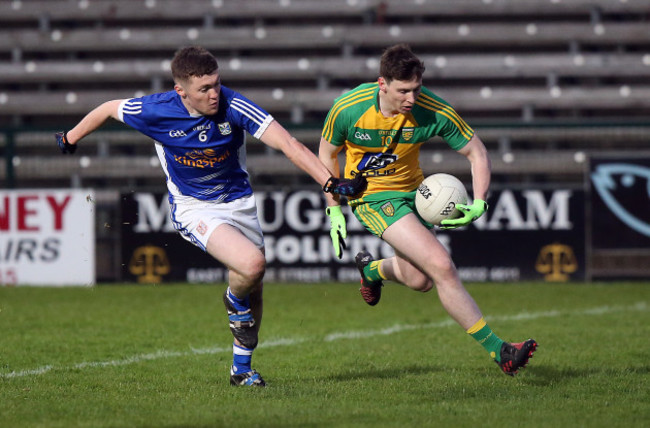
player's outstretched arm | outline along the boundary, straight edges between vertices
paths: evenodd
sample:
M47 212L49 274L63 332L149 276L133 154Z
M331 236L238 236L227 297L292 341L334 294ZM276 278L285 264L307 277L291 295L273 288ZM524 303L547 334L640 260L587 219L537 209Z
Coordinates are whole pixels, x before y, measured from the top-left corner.
M267 145L275 149L283 152L288 159L302 170L308 174L318 183L322 186L324 191L334 194L341 194L347 196L353 196L365 190L366 182L362 177L356 180L351 180L339 179L333 176L325 165L321 162L317 156L313 153L303 144L294 137L289 134L287 130L280 125L277 121L273 121L262 135L260 140Z
M123 100L111 100L102 104L91 111L74 127L68 131L59 132L55 134L56 141L63 154L68 153L72 154L76 149L76 145L82 138L91 133L100 127L110 118L118 119L118 114L119 106Z

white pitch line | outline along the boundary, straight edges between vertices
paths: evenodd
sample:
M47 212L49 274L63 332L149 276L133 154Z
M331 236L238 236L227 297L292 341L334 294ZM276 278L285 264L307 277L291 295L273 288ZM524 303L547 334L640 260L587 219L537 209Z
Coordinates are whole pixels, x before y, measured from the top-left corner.
M568 316L573 315L597 315L628 310L644 311L648 309L646 302L639 302L631 306L626 307L620 306L604 306L591 308L576 312L562 312L555 310L534 313L524 312L514 315L496 316L486 317L490 322L495 321L514 321L527 320L556 317L564 315ZM392 327L375 330L350 331L330 334L323 339L326 341L332 341L342 339L356 339L370 337L380 335L388 335L405 331L420 329L440 328L457 325L455 321L449 319L444 321L433 323L414 325L396 325Z
M7 379L42 375L51 371L61 371L112 366L123 366L141 362L169 358L187 357L194 355L200 355L226 353L232 352L232 347L213 347L209 348L193 348L189 351L173 351L161 350L151 353L134 355L123 359L105 361L83 362L67 366L57 366L47 365L34 369L0 373L0 378ZM509 321L530 320L563 316L604 315L603 314L627 311L647 311L649 305L645 302L639 302L630 306L605 306L590 308L579 311L562 312L557 310L538 312L524 312L514 315L488 317L490 321ZM400 325L374 330L349 331L330 334L324 337L322 341L329 342L344 339L356 339L395 334L400 332L421 329L445 328L456 324L453 320L449 319L440 322L414 325ZM258 346L261 348L269 348L281 346L293 346L309 341L303 338L281 338L265 341Z

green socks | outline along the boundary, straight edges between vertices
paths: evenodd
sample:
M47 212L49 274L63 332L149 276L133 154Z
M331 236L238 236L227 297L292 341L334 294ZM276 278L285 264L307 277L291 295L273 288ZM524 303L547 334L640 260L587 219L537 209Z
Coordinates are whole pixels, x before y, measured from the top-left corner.
M467 332L469 334L486 349L492 358L498 362L500 362L500 353L501 347L504 341L494 334L483 318L482 318L473 325Z
M366 279L370 282L374 283L386 279L381 273L380 267L382 260L375 261L371 261L368 265L364 267L363 272Z

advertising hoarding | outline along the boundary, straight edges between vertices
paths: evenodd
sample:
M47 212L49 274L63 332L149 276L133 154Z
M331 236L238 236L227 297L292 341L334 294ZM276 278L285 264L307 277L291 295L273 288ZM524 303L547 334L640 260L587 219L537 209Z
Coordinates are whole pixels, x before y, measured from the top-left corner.
M449 249L463 279L469 281L508 281L531 280L562 281L583 280L585 275L584 191L579 190L529 190L498 190L489 197L490 209L483 217L468 227L456 230L437 232L440 241ZM354 255L365 248L379 258L393 256L392 248L365 230L346 206L342 208L348 224L347 248L340 260L335 257L329 235L329 221L324 212L325 202L321 192L307 190L256 192L260 222L264 232L268 265L265 280L285 282L358 281L359 275L354 263ZM179 281L195 283L227 281L225 267L180 237L172 227L166 194L135 193L122 195L122 253L125 279L148 283Z
M594 249L611 249L650 248L650 159L630 158L608 158L591 158L590 166L591 172L590 176L591 192L592 220L591 226L592 244Z
M590 258L589 279L621 278L626 279L647 279L650 275L650 158L646 157L610 156L591 157L590 162L590 172L588 180L590 214L589 231L591 256Z
M95 284L95 216L94 195L91 190L69 190L0 190L0 285L29 285L62 286L72 285L87 286Z

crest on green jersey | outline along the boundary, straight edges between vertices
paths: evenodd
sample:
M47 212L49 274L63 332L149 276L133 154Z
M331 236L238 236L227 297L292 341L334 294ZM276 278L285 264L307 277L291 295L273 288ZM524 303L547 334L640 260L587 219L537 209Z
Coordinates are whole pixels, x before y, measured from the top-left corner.
M393 205L391 202L387 202L381 206L381 209L386 216L391 217L395 214L395 210Z

